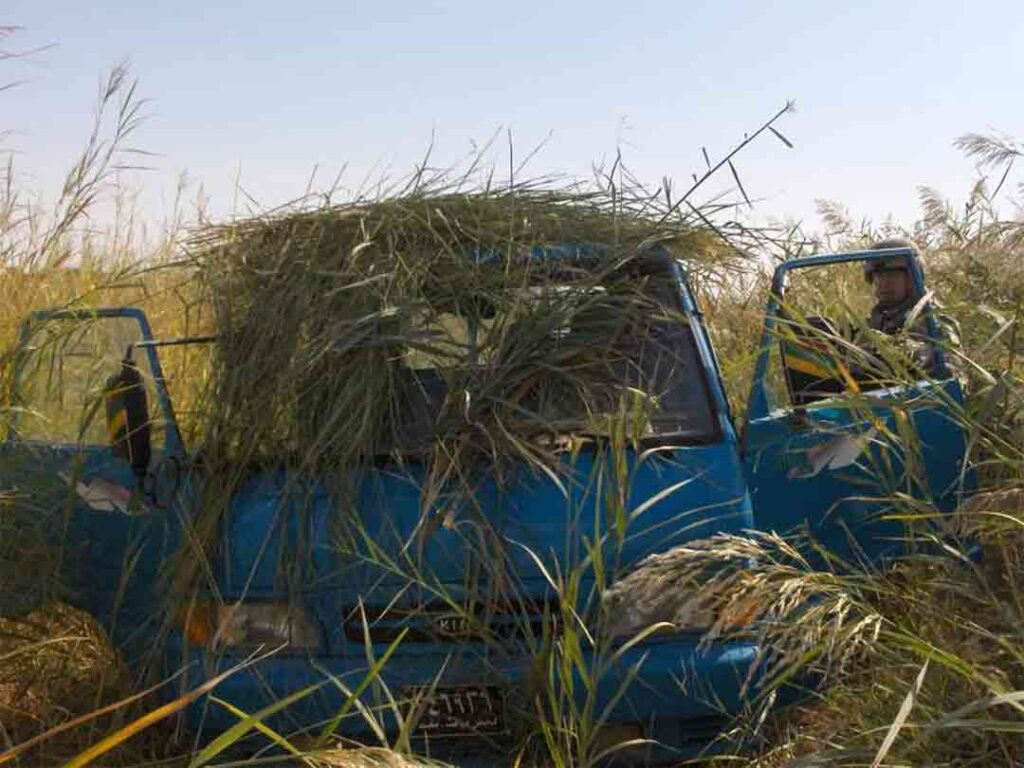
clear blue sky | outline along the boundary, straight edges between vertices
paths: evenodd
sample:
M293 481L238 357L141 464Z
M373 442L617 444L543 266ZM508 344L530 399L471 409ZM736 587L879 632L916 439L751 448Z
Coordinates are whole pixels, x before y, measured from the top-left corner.
M770 138L745 152L737 166L760 215L813 218L816 198L840 199L857 215L910 219L917 214L917 185L927 184L957 198L965 193L975 170L950 144L962 132L995 129L1024 138L1024 1L981 2L862 0L855 2L613 2L344 2L340 0L219 2L96 0L3 0L0 23L22 26L7 48L56 45L26 62L0 62L0 81L26 79L21 87L0 93L0 128L15 131L4 140L33 185L50 189L86 134L100 74L119 59L130 59L151 117L137 139L159 171L144 180L150 207L167 205L179 171L204 184L214 213L229 210L237 169L244 187L266 205L301 194L315 164L325 184L347 162L350 186L379 162L404 172L420 157L434 133L439 163L458 160L497 129L510 128L522 153L551 133L551 139L530 167L533 173L583 173L622 144L627 162L640 177L655 184L666 174L681 183L702 167L701 145L715 158L790 98L798 105L778 126L796 145L791 151Z

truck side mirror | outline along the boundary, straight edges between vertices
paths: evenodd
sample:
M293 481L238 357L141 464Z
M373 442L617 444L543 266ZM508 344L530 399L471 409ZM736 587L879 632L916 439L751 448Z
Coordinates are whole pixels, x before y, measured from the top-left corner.
M148 469L151 456L151 439L147 397L144 381L138 368L132 359L132 348L129 347L118 371L107 380L104 393L108 434L111 448L116 456L127 461L138 479L144 477Z

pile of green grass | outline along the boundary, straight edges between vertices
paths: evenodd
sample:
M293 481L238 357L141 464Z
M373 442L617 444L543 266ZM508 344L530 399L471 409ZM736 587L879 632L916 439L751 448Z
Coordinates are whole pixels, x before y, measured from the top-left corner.
M446 415L429 426L429 441L451 456L464 452L492 457L536 453L518 438L531 439L546 428L543 418L517 403L541 368L562 379L562 397L597 402L607 368L580 362L579 347L609 342L609 328L597 328L570 351L542 343L584 310L617 312L592 294L596 288L655 246L707 268L726 265L734 257L706 227L681 216L665 218L660 207L603 191L525 189L461 192L418 190L389 199L245 221L199 234L190 246L198 279L214 313L218 341L211 388L207 395L205 451L232 464L290 462L308 468L347 467L406 442L398 433L410 416L405 406L412 396L397 379L411 352L443 374L452 399ZM558 265L528 256L532 250L564 245L581 252L603 249L588 266L579 258L561 259ZM640 312L678 312L678 308L645 306L636 298L619 302L623 324ZM574 291L530 305L529 293L571 284ZM428 453L431 445L405 446Z

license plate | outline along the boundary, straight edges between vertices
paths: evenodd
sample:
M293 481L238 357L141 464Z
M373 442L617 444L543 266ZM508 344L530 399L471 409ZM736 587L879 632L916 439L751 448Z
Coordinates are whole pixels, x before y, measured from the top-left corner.
M500 688L493 686L443 686L432 688L409 688L406 693L418 709L419 717L415 732L420 736L465 736L502 733L505 729L504 716L504 704Z

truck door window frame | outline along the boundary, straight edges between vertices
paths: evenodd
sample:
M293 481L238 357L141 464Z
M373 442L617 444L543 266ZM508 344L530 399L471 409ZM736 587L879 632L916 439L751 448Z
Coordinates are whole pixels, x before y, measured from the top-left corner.
M161 451L164 455L180 453L184 448L158 354L153 346L146 343L153 340L152 330L145 313L140 309L132 307L90 309L42 310L31 313L22 324L19 336L19 344L25 351L38 324L55 321L93 322L119 318L134 321L139 327L139 343L133 343L134 355L145 354L152 377L150 382L154 396L150 409L158 408L163 421L162 428L163 443ZM16 408L9 419L6 440L54 444L74 444L86 447L109 447L106 443L102 444L79 441L71 443L35 439L30 437L23 438L18 435L19 412ZM23 351L16 357L12 395L15 405L21 405L21 380L25 359Z
M923 273L913 251L907 248L871 250L834 254L825 254L791 260L779 265L775 271L765 313L757 361L751 385L746 422L763 419L780 410L786 412L796 411L801 407L788 403L781 408L773 406L768 393L766 379L772 352L778 342L777 328L789 273L796 269L803 269L843 263L876 261L906 256L913 284L918 295L924 296L926 290ZM946 373L937 380L949 379L949 371L941 344L937 343L940 336L931 301L925 304L922 314L925 320L929 343L933 344L939 370Z

